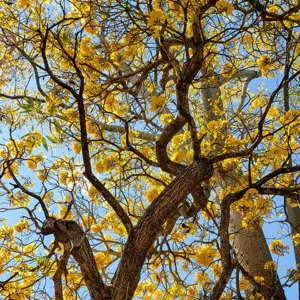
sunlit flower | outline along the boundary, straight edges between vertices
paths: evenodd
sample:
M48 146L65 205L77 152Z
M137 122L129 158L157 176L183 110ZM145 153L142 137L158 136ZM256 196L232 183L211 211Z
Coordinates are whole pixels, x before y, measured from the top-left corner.
M59 182L62 184L66 185L67 183L69 172L65 170L62 170L59 175Z
M278 256L282 256L289 251L289 246L288 245L284 245L283 241L279 240L273 240L270 244L270 250L275 254L280 255Z
M162 95L158 96L153 96L151 100L151 111L157 111L159 109L164 107L166 103L166 98Z
M277 263L274 261L270 261L268 262L264 265L264 269L268 270L277 271Z
M295 246L299 246L300 244L300 233L298 233L294 235L293 234L292 238L295 245Z
M198 263L206 267L208 267L215 259L217 254L217 250L211 247L213 246L210 245L205 245L196 251L196 256L195 258L197 262Z
M228 15L232 15L233 9L234 11L234 6L230 3L223 0L219 0L218 2L217 0L216 6L218 10L218 11L222 13L223 12Z

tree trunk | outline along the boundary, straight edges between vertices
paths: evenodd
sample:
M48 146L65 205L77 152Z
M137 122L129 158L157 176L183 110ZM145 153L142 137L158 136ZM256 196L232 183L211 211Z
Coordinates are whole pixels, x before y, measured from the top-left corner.
M281 287L278 275L264 269L265 264L273 259L272 258L262 230L260 227L256 227L250 230L242 227L242 216L238 212L233 210L230 217L231 221L230 228L231 232L234 233L234 239L233 248L236 254L239 263L252 279L256 276L263 276L265 285L261 285L259 288L259 292L267 299L286 300L283 288ZM207 116L207 122L214 120L221 120L221 117L213 112L212 104L216 101L218 101L218 107L222 109L223 105L219 97L220 93L220 88L226 81L222 75L220 75L218 80L219 84L203 83L201 91L202 100ZM221 188L229 186L233 187L237 184L240 170L233 171L230 177L228 173L224 176L220 174L219 175L222 182L219 187ZM249 81L253 78L257 77L261 75L254 71L249 70L246 72L242 71L236 74L234 78L245 78ZM217 151L222 151L223 142L220 139L217 143ZM253 294L257 290L253 284L251 287ZM203 68L201 73L207 74L206 70ZM232 179L237 177L237 180Z
M285 295L277 274L275 271L266 270L264 267L267 262L272 261L272 257L262 229L258 226L251 230L242 227L242 217L240 213L235 210L231 212L231 232L234 233L234 241L233 248L237 256L238 262L242 266L243 270L253 278L256 276L263 277L263 284L258 287L256 287L250 284L252 290L251 293L254 291L260 292L266 299L271 299L282 300L286 299Z

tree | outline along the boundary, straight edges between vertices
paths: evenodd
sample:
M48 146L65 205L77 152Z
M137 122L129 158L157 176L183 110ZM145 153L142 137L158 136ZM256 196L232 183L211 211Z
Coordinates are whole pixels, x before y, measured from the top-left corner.
M15 3L1 2L1 88L1 211L3 216L0 234L2 246L0 251L1 295L6 299L51 299L50 287L54 285L55 299L227 299L286 299L283 289L297 284L300 275L299 138L300 113L299 108L299 3L295 1L228 1L223 0L111 1L19 0ZM287 239L292 239L296 264L282 279L277 273L279 257L288 254ZM265 238L262 225L276 221L282 232L270 241Z

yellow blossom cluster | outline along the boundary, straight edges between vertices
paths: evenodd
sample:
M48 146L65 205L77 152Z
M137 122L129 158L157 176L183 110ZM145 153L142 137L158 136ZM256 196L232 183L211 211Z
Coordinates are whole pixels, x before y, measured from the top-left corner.
M7 240L7 241L15 239L14 238L14 232L13 228L6 225L5 225L0 228L0 239L3 240Z
M86 122L86 128L88 133L94 135L95 137L100 136L100 132L101 133L99 125L95 122L91 120ZM77 147L78 149L78 146Z
M213 282L211 278L209 277L208 272L204 271L202 271L200 272L195 274L194 278L197 283L207 289L209 289L211 286L212 282Z
M244 277L243 276L240 280L239 284L240 290L248 290L249 286L249 281Z
M225 291L224 293L223 291L222 297L221 295L220 300L232 300L233 298L233 296L231 292L229 291Z
M95 164L95 168L98 173L101 174L105 172L109 172L113 170L118 170L119 165L119 157L115 154L110 155L112 156L106 156L105 158L98 160Z
M75 142L72 147L73 151L77 154L80 154L82 150L82 146L80 142Z
M258 284L263 285L264 285L264 282L265 280L263 276L255 276L254 279Z
M145 192L145 196L146 198L150 203L153 202L162 191L165 188L163 187L153 187L151 188Z
M103 269L102 268L107 266L108 265L112 262L112 256L107 253L102 252L98 252L94 255L96 263L99 269Z
M228 2L224 0L220 0L216 2L216 7L220 13L224 13L223 12L227 15L232 15L232 13L234 9L234 8L233 4Z
M26 163L28 168L32 170L36 170L37 166L37 164L43 160L43 158L41 156L37 155L31 155L28 159Z
M91 185L88 190L88 194L92 202L96 203L100 203L99 202L101 198L101 194L95 187Z
M18 0L17 2L17 6L20 10L21 9L26 7L29 1L27 0Z
M83 27L85 31L86 32L90 34L96 35L99 30L100 26L100 25L98 21L94 20L89 20L89 22L83 24Z
M166 114L161 114L160 116L160 120L162 124L163 125L165 126L166 125L172 121L174 117L173 116L171 113L164 113Z
M273 253L278 255L280 256L284 256L284 254L288 252L289 248L289 246L284 244L282 240L273 240L270 244L270 249Z
M59 180L60 184L67 185L68 180L69 176L69 172L66 170L62 170L59 175Z
M9 157L8 151L6 149L2 148L1 150L0 148L0 157L5 160L6 159Z
M84 56L88 56L92 54L93 53L92 50L93 48L91 44L92 40L90 36L86 36L82 38L80 45L80 51L83 55Z
M95 228L96 232L98 229L100 233L100 230L111 230L118 235L122 237L127 235L126 229L123 224L124 223L120 222L115 212L108 212L102 220L100 222L98 227L97 224Z
M296 233L298 234L294 234L292 237L293 241L295 245L296 246L300 246L300 233Z
M78 170L73 170L73 172L66 170L62 170L59 175L59 183L65 185L72 183L74 184L78 180L81 175L81 172L77 169Z
M162 108L166 105L167 101L167 99L162 95L158 96L153 96L151 99L151 106L150 110L152 111L156 111Z
M269 56L267 55L261 55L257 61L257 65L259 68L263 76L268 77L273 77L274 75L274 70L278 68L278 64L273 62Z
M45 181L48 177L49 170L45 169L41 169L37 170L37 178L41 181Z
M101 225L99 224L94 224L91 226L91 230L96 234L98 234L103 229Z
M152 36L154 37L152 38L158 38L160 35L160 31L162 30L164 23L166 19L166 15L160 10L152 10L149 14L148 22L147 24L147 28L150 28L153 32Z
M16 206L25 207L30 203L30 199L29 195L26 194L20 191L19 191L13 195L11 201L12 205Z
M268 261L266 264L265 262L264 269L273 271L277 271L277 263L274 261Z
M187 152L182 149L180 149L173 151L172 160L173 161L179 163L181 163L188 160L191 157L188 157Z
M257 64L263 75L266 76L270 65L270 59L267 55L263 55L257 60Z
M25 218L21 219L18 223L17 222L14 226L15 231L19 233L21 233L23 230L28 229L29 225L28 220Z
M217 249L213 248L212 245L204 245L196 251L195 256L196 262L206 267L208 267L216 258L218 254L217 251Z
M251 46L253 42L253 40L250 34L245 34L242 38L241 43L243 44L244 48L249 49L251 49Z
M259 293L254 294L256 295L251 295L249 298L249 300L265 300L265 298Z
M258 190L251 188L247 192L242 199L238 201L234 204L234 208L243 215L242 223L242 227L252 229L257 226L262 227L264 222L263 218L271 212L272 206L272 202L271 198L267 197L263 197L259 195Z

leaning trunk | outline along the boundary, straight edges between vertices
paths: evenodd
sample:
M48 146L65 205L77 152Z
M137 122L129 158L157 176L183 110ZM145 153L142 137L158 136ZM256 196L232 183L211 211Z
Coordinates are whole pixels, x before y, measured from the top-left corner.
M230 220L231 218L230 230L234 235L233 249L237 257L237 259L244 272L245 277L251 282L250 287L249 294L261 293L264 297L266 299L286 300L277 272L266 270L264 267L266 263L272 260L272 258L262 229L258 226L252 229L244 228L242 226L242 217L240 213L232 209ZM217 107L222 108L223 105L219 99L221 85L227 81L220 74L219 79L219 83L212 85L209 83L203 83L201 91L202 100L205 111L207 115L207 122L221 119L220 115L216 115L213 111L213 107L212 105L218 101ZM240 170L232 171L230 175L227 173L224 177L221 173L219 175L221 182L219 188L230 186L234 187L237 181L233 179L239 177ZM259 74L254 71L252 73L240 71L240 75L234 76L244 78L249 82L251 79L259 76ZM254 279L256 276L263 277L264 284L256 284ZM217 151L222 151L222 139L217 144ZM202 73L207 75L207 71L203 68Z

